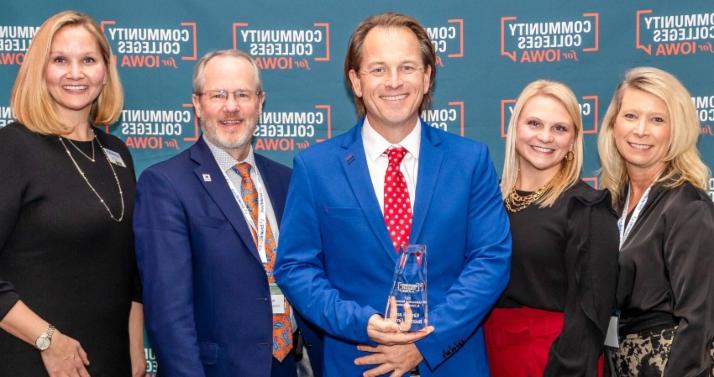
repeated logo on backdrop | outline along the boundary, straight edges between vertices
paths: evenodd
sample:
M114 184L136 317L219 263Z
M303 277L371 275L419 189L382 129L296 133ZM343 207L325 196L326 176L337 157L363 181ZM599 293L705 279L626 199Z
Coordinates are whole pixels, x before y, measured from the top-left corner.
M459 135L464 137L464 126L465 108L464 101L449 101L444 104L432 104L432 108L423 111L421 114L422 119L433 127L441 130Z
M197 61L197 27L195 22L177 22L173 24L153 24L148 27L142 27L132 24L126 25L120 21L112 20L102 20L100 25L113 50L117 57L117 63L120 68L177 68L185 61Z
M648 55L659 56L710 54L714 53L714 12L677 14L663 14L652 9L643 9L636 12L636 26L635 45L637 49L642 51Z
M32 39L39 28L38 26L22 25L0 25L0 65L21 65L24 60L25 52L28 49Z
M254 134L254 150L270 157L286 153L293 154L332 137L331 113L331 104L316 104L309 108L305 108L297 110L271 111L266 111L262 113Z
M598 133L599 119L599 98L595 95L590 95L586 96L582 96L579 104L583 125L583 134L585 135ZM500 105L500 113L501 137L505 138L507 135L508 122L514 110L517 99L502 99Z
M693 96L692 99L693 103L697 110L697 113L700 124L700 136L714 136L713 128L714 124L714 95L706 95L704 96Z
M501 43L500 54L514 62L525 63L549 63L565 61L578 61L583 58L584 54L599 51L599 13L592 12L561 19L534 19L526 17L507 16L501 17L500 28Z
M714 83L711 72L714 49L714 7L711 0L632 2L607 2L588 0L580 2L445 2L436 8L429 2L419 1L393 5L395 10L414 16L423 22L437 54L439 95L421 117L432 126L454 134L479 138L489 146L496 162L503 157L503 139L516 99L499 98L519 91L524 82L547 76L570 83L578 93L589 94L579 98L586 137L586 167L584 181L598 188L596 138L600 121L598 95L609 101L612 86L596 91L589 83L614 83L622 77L624 66L655 65L671 72L688 84L700 123L700 151L706 163L712 166L714 155L708 146L714 139ZM96 2L69 0L83 11L104 19L100 24L116 55L127 97L132 101L111 131L129 146L139 173L146 167L185 150L200 136L200 127L186 91L166 90L165 82L168 71L177 87L190 88L191 70L201 52L233 46L253 55L271 84L270 110L263 113L254 134L255 151L288 165L296 153L341 132L353 123L351 95L324 73L341 73L343 49L354 27L367 15L379 13L385 8L384 2L369 0L359 3L359 11L351 12L342 3L309 0L296 6L286 1L276 1L268 13L262 5L219 0L210 7L197 8L197 2L178 1L160 10L146 8L140 0L126 0L118 7ZM38 29L40 17L58 8L56 0L35 0L0 8L0 79L5 85L0 97L0 128L15 118L7 100L18 69ZM147 376L155 376L158 369L155 352L146 347ZM464 88L463 77L479 77L478 86L487 90ZM708 183L708 194L714 201L714 177ZM199 27L201 36L222 36L214 39L203 38L197 46Z
M165 109L126 109L122 111L119 121L114 127L114 134L122 139L130 150L173 150L177 152L186 148L198 139L199 133L198 121L194 115L192 104L185 103L173 108Z
M314 22L299 28L292 28L280 29L266 28L258 22L250 22L240 21L232 23L233 43L233 48L241 49L254 57L259 68L265 70L284 70L299 69L310 70L313 64L330 61L330 24L326 22Z
M464 57L464 20L461 18L455 18L453 19L448 19L446 23L430 25L424 25L427 33L435 49L437 56L436 66L443 67L448 59L459 59Z

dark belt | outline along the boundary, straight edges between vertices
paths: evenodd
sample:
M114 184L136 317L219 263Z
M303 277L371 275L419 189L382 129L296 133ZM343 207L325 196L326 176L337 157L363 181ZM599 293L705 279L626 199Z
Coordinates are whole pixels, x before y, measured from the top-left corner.
M624 314L621 314L619 332L620 336L623 336L627 334L634 334L651 331L659 330L676 326L678 322L675 317L669 313L663 312L649 312L633 317L628 317Z

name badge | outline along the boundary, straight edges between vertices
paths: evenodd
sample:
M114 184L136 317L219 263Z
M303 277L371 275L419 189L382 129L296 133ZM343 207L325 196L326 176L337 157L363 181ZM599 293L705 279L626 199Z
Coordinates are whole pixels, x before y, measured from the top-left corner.
M116 152L106 148L103 148L106 156L108 159L110 163L123 167L126 167L126 165L122 158L120 154Z
M277 284L274 283L269 285L271 297L272 309L273 314L285 314L286 312L285 296L280 289Z
M617 315L613 315L610 319L606 335L605 343L604 341L605 346L613 348L619 348L618 329L619 322L619 318Z

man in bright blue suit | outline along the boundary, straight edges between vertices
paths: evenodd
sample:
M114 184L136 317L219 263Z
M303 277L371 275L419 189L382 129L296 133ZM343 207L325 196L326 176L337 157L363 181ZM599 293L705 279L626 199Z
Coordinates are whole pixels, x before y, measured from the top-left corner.
M421 376L489 376L481 328L482 321L503 290L509 278L511 240L508 221L502 203L496 173L484 145L430 127L419 118L419 112L428 106L435 73L435 51L424 28L411 17L387 12L364 20L352 35L345 62L345 74L351 84L359 114L364 117L350 131L298 154L294 161L294 170L281 229L280 251L276 265L276 280L297 310L326 332L324 347L324 376L351 376L404 375L417 367ZM427 245L429 318L430 327L417 333L402 332L397 322L380 316L390 292L399 245L406 243Z
M137 258L142 279L146 329L158 360L159 377L297 377L298 365L305 366L298 327L305 336L315 367L315 377L320 376L321 354L320 340L295 316L272 279L278 230L291 173L289 168L252 152L251 141L264 100L258 67L251 57L239 50L223 50L208 53L198 61L193 78L193 104L203 132L202 137L189 149L144 171L138 182L134 221Z

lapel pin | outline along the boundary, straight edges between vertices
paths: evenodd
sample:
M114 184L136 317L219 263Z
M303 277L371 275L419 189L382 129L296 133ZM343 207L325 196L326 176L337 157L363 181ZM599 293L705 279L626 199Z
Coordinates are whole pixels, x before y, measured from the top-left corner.
M354 161L354 157L352 153L349 154L349 155L344 158L347 163L350 164Z
M212 180L210 174L204 174L202 175L204 182L211 182Z

